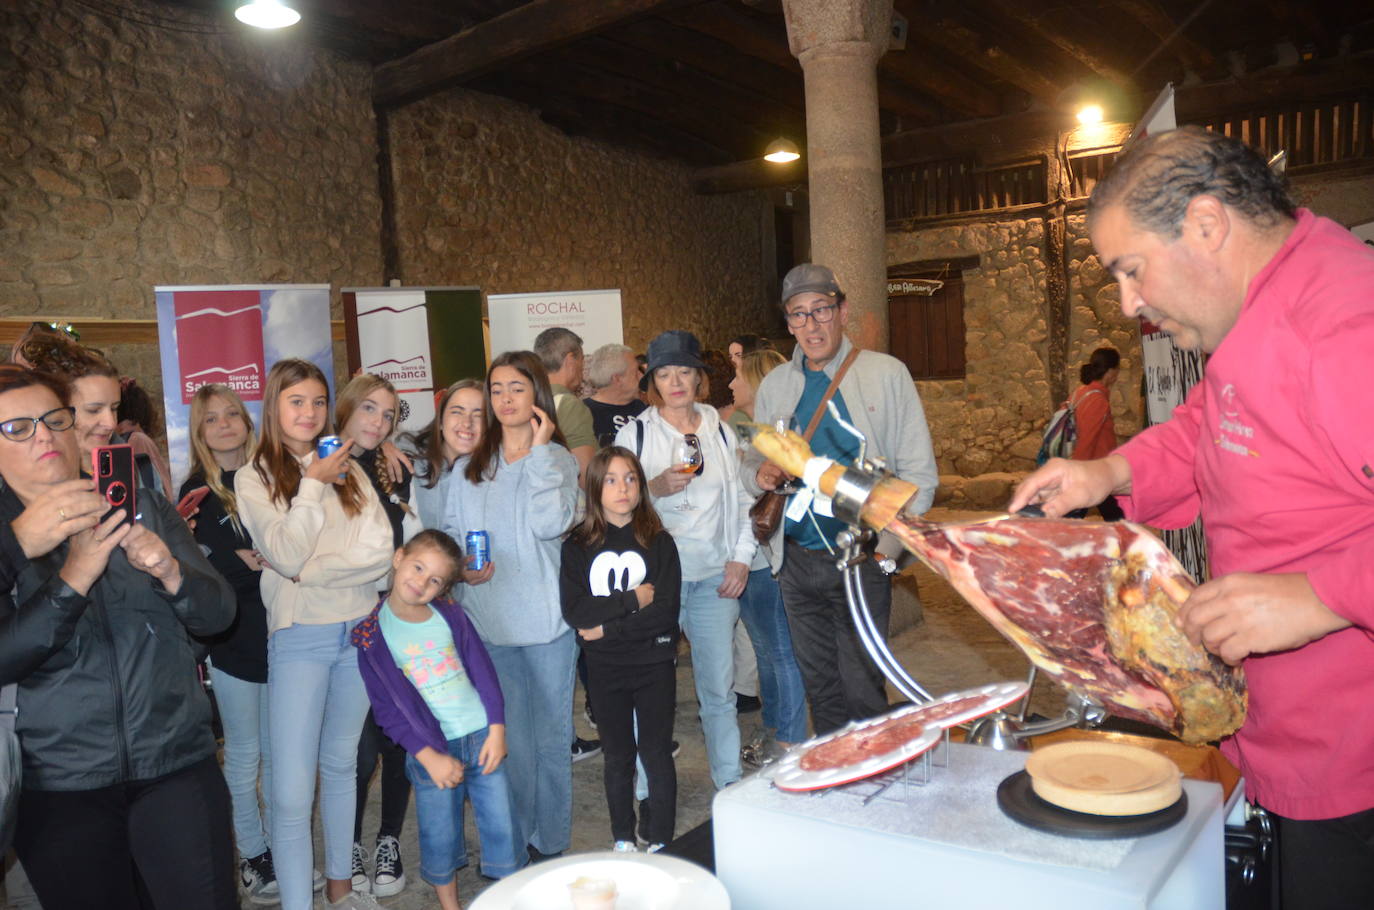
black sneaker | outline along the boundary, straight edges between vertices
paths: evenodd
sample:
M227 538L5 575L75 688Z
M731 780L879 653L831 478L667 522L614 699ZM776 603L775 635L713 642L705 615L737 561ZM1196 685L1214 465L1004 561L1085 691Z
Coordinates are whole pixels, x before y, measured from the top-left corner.
M762 704L759 697L737 693L736 701L737 713L750 713L762 710L761 709Z
M371 889L371 883L366 873L365 866L365 853L362 844L355 842L352 849L351 868L351 882L352 890L362 893L369 893Z
M586 740L576 736L571 746L572 761L576 763L595 756L601 753L601 744L599 739Z
M584 717L587 723L592 730L596 730L597 727L589 700L584 700Z
M280 893L270 849L259 856L241 861L239 869L240 882L252 904L264 906L280 903Z
M404 889L406 881L397 838L391 835L385 835L378 838L374 854L373 894L378 897L388 897L399 893Z
M671 757L675 759L679 754L681 750L681 746L679 742L674 740L671 744Z

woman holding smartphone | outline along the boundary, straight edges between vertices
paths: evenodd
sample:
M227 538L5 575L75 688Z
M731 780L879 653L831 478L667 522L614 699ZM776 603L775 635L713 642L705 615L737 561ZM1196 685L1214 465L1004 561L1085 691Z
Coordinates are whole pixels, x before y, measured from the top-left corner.
M307 910L311 904L311 818L315 778L319 775L328 907L376 909L375 899L352 889L351 872L358 739L369 707L350 637L352 627L376 605L377 581L390 569L392 528L371 483L352 458L350 439L326 457L317 457L316 445L329 426L329 389L320 368L301 359L286 359L272 366L263 393L262 438L251 460L235 477L235 492L248 533L274 571L263 572L261 588L268 619L268 691L272 770L272 849L284 909Z
M572 740L572 701L575 655L574 634L562 619L559 591L561 537L573 520L576 507L578 467L555 423L553 397L544 368L532 351L504 352L493 361L486 378L486 430L475 450L455 463L441 528L461 542L468 530L484 530L489 534L490 560L484 568L465 568L463 604L493 660L506 701L508 768L519 841L543 856L560 854L570 846L572 775L568 745Z
M733 640L740 602L756 547L740 481L735 435L711 406L701 403L709 388L697 338L687 331L667 331L654 338L648 349L648 369L640 384L647 389L651 407L617 433L616 444L636 453L643 465L654 507L677 545L682 566L681 627L692 646L692 666L712 780L719 790L741 777L740 738L733 687Z
M237 908L228 792L218 767L209 703L197 679L189 635L211 635L227 627L234 615L233 591L207 561L180 517L160 495L145 500L140 520L130 525L122 508L106 519L107 503L78 472L76 432L65 386L51 376L7 364L0 367L0 685L17 684L15 727L22 755L23 776L14 838L16 850L41 901L47 908L94 907L122 910L143 907L138 881L157 908Z

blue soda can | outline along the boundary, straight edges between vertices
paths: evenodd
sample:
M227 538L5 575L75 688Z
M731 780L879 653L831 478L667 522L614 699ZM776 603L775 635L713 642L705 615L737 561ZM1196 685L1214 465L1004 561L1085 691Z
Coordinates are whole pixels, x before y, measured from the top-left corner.
M336 435L326 435L319 438L317 442L317 457L323 459L328 457L338 450L341 446L341 439Z
M488 532L484 530L470 530L466 532L464 548L469 561L468 567L474 571L479 571L486 567L490 560L490 544Z

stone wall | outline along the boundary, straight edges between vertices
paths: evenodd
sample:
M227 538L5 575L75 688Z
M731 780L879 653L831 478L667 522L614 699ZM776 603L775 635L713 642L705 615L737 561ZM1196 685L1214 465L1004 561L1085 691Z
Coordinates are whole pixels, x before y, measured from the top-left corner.
M278 282L372 284L380 279L379 201L369 68L295 42L290 35L262 36L222 26L223 21L140 0L126 0L120 16L103 15L84 5L17 0L0 11L0 51L8 71L0 111L0 178L6 212L0 231L0 309L8 315L37 314L151 319L154 285Z
M479 285L485 293L621 288L626 343L642 351L653 335L670 328L690 329L708 346L724 346L729 337L745 331L785 332L766 290L771 263L764 263L764 231L771 230L772 211L763 192L702 196L691 191L688 168L589 140L572 138L541 121L534 110L514 102L465 90L454 90L397 110L389 119L402 279L407 284Z
M1047 303L1044 222L1039 218L992 220L891 232L887 236L888 264L978 256L979 267L963 271L966 339L966 377L962 380L921 381L916 384L930 425L941 476L940 503L994 507L1018 472L1030 470L1046 420L1059 403L1052 400L1048 369ZM1111 394L1118 433L1124 435L1139 428L1139 367L1134 323L1122 318L1114 303L1115 287L1092 254L1081 216L1069 216L1067 236L1071 317L1068 389L1078 386L1078 367L1096 347L1109 343L1123 353L1122 377ZM970 487L962 478L984 478Z

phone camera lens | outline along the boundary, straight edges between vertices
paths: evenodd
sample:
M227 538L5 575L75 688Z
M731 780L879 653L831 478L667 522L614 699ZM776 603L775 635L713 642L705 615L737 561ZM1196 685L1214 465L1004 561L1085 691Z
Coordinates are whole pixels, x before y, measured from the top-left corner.
M115 506L119 506L123 504L127 497L127 487L121 482L116 481L110 484L106 491L106 497L108 502Z

